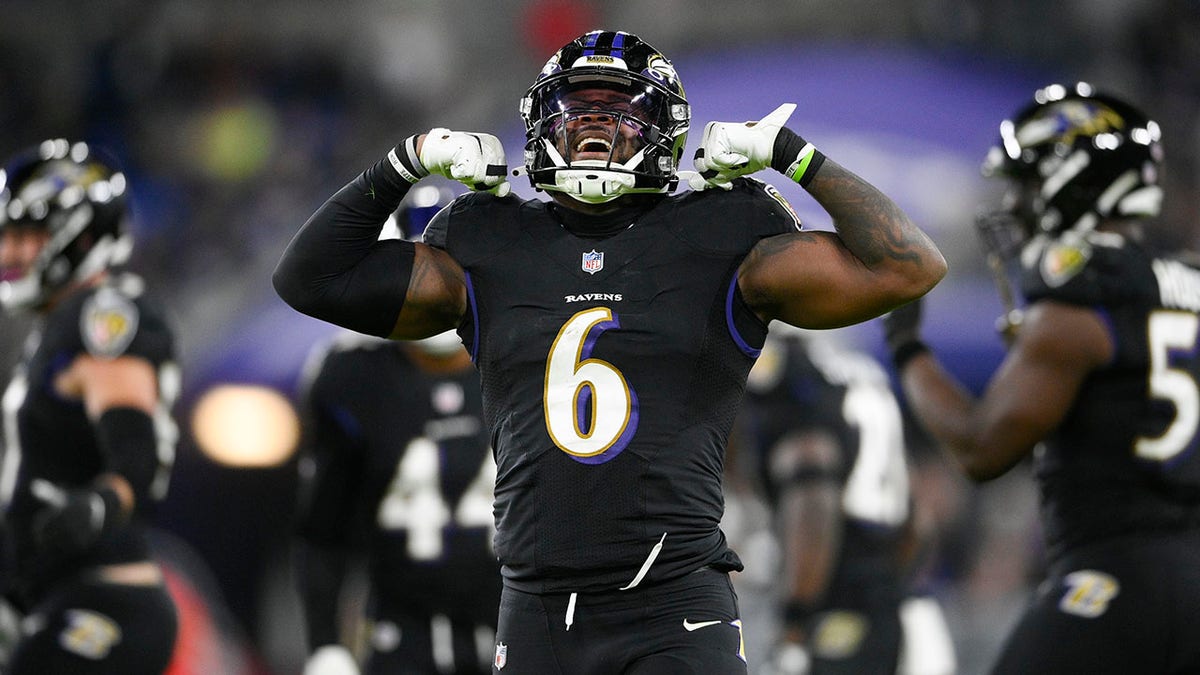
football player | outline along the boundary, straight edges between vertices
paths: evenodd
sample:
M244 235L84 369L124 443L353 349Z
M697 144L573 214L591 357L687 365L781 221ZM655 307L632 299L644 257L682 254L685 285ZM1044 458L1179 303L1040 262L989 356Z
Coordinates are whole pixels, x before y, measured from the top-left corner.
M451 330L425 340L401 342L348 333L316 348L307 367L303 398L307 456L302 465L306 496L299 522L298 573L311 653L305 673L331 675L362 672L440 675L489 673L501 586L499 566L492 548L495 465L483 420L479 377L457 335ZM432 185L420 185L410 191L384 235L418 239L428 221L453 193ZM370 598L360 630L341 630L356 623L354 597L344 592L357 558L364 558ZM363 634L362 645L356 644L355 633Z
M507 673L745 673L738 610L727 572L743 567L721 533L723 449L750 369L772 318L806 326L838 326L871 318L928 291L946 272L938 249L889 198L782 125L795 106L785 105L756 123L709 123L698 151L695 190L673 195L691 111L675 67L660 52L630 32L594 31L573 40L551 57L519 104L526 127L525 170L533 186L550 194L550 201L511 196L503 150L495 135L437 129L411 136L321 206L290 243L273 275L280 296L301 312L366 333L408 340L455 328L481 374L485 417L499 466L495 489L496 549L505 575L493 667ZM411 185L432 172L475 187L436 216L420 243L376 241L378 231ZM802 232L793 211L774 188L743 176L770 166L804 186L831 215L839 232Z
M910 405L919 420L977 482L997 477L1032 454L1039 491L1049 574L997 659L994 673L1200 673L1200 643L1193 638L1200 619L1200 455L1196 453L1200 367L1200 269L1192 253L1154 251L1143 231L1160 211L1162 150L1159 125L1128 102L1080 83L1038 89L1032 102L1000 125L1000 141L985 161L984 173L1004 178L1008 188L1001 212L982 219L990 242L1016 244L996 251L1018 257L1024 305L1004 317L1012 338L1006 358L978 399L962 387L921 340L919 303L896 310L885 321L887 338Z
M125 220L129 185L115 163L85 143L53 139L13 158L0 175L0 301L6 310L36 312L35 328L3 397L4 453L0 473L0 500L12 546L12 568L4 572L9 591L26 614L8 672L16 675L54 673L161 673L168 664L176 636L177 616L159 567L151 558L146 532L146 512L166 494L177 435L170 411L181 387L172 331L161 308L147 293L143 279L118 269L131 253L131 240Z
M778 642L764 672L779 675L879 674L950 675L955 671L953 648L937 601L913 593L910 580L922 539L910 493L902 416L885 370L867 354L835 346L830 338L773 327L762 354L749 375L746 399L735 427L736 447L747 454L774 517L774 532L782 548Z

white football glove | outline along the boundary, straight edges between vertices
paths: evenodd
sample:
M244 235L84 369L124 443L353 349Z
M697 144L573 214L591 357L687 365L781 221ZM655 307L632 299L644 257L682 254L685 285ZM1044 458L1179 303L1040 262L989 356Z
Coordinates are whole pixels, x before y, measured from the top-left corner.
M430 172L463 183L473 190L490 192L502 197L510 193L511 187L507 181L507 166L502 145L496 136L484 133L458 132L443 128L434 128L427 133L423 142L419 158L423 166Z
M689 175L689 186L695 190L701 190L712 187L730 189L734 178L759 171L771 165L774 142L779 131L797 107L794 103L784 103L760 120L741 123L721 122L709 122L706 126L693 163L699 175Z
M360 671L352 655L345 647L338 645L324 645L313 652L305 664L302 675L360 675Z

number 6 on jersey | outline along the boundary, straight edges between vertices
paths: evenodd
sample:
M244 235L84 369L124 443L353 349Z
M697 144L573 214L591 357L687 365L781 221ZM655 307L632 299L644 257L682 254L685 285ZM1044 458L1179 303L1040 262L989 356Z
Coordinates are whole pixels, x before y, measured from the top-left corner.
M554 340L547 359L543 401L547 430L554 444L578 462L596 464L609 461L627 446L637 426L638 413L637 398L620 371L609 362L590 357L596 342L605 331L619 328L619 323L609 308L597 307L578 312L566 322Z

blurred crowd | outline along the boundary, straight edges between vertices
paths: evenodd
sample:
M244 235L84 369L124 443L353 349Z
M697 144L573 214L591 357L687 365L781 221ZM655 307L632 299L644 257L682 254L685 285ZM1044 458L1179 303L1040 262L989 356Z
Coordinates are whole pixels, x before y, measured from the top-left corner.
M80 138L108 146L124 161L133 188L138 267L177 311L184 372L197 377L249 310L274 301L269 273L290 236L320 202L401 137L436 126L490 130L514 125L518 98L549 53L580 32L602 26L636 31L680 61L712 49L770 50L772 45L804 43L895 44L937 53L969 54L1016 69L1028 68L1106 84L1139 101L1164 127L1169 167L1163 237L1182 242L1200 202L1200 1L1034 0L905 0L887 3L859 0L791 3L757 0L743 2L510 0L486 3L376 0L334 4L309 0L191 0L111 0L83 4L65 0L7 0L0 26L0 154L9 154L50 135ZM923 581L946 605L964 673L975 672L992 654L1040 571L1035 496L1027 472L1021 470L980 488L968 484L913 430L914 488L920 508L939 535L924 567ZM238 584L221 577L225 567L195 531L166 519L160 527L187 537L218 573L210 592L224 595L266 673L292 673L304 655L289 638L287 583L259 586L266 573L243 570L252 580ZM253 475L176 497L225 495L254 521L265 511L285 511L291 499L286 481L265 499L253 496ZM12 361L24 328L7 316L0 325L0 344L6 365ZM245 553L246 567L286 563L286 554L261 550ZM986 275L981 261L964 261L978 277ZM287 514L276 512L268 522L286 528ZM286 542L282 530L258 541ZM508 148L510 163L519 163L519 149Z

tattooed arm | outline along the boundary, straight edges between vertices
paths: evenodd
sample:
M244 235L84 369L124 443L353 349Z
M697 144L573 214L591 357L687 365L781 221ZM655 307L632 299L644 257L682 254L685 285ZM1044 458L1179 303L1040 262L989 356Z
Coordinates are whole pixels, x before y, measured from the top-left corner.
M747 303L764 322L776 319L805 328L833 328L867 320L927 293L946 273L946 262L934 244L889 197L856 175L827 158L806 188L832 218L836 232L806 231L765 238L750 253L739 269L739 287Z

